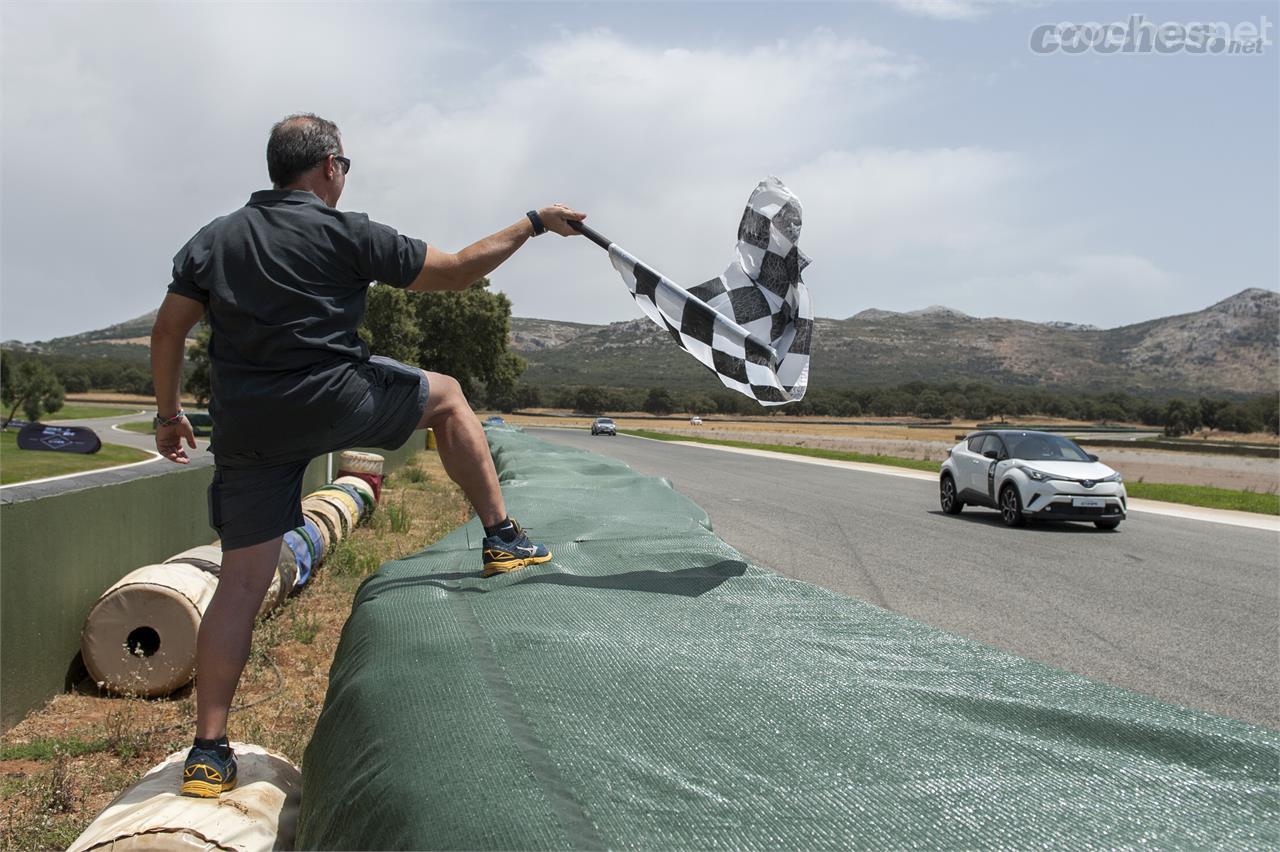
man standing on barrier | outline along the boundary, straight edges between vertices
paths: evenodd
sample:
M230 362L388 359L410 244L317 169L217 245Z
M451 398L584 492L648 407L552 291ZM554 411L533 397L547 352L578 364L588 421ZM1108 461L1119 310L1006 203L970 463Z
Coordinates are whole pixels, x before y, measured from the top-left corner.
M483 430L454 378L371 355L356 332L364 314L367 286L375 281L415 291L459 291L498 267L530 238L546 231L573 237L570 223L587 217L559 204L532 211L512 225L455 253L444 252L358 214L335 209L351 167L335 124L309 113L287 117L272 128L267 148L268 172L275 188L253 193L245 206L206 225L175 255L172 280L152 330L151 359L157 399L156 446L173 463L190 462L182 442L195 449L193 430L180 408L180 386L187 334L206 312L213 332L209 346L215 471L208 495L210 521L221 537L223 561L217 590L202 620L197 647L197 720L195 744L187 757L181 793L213 798L236 785L236 763L225 733L229 707L248 656L255 616L276 569L283 533L303 525L300 503L304 471L313 457L351 447L399 448L416 429L433 428L445 472L462 488L484 526L483 576L489 576L548 561L552 555L508 517Z

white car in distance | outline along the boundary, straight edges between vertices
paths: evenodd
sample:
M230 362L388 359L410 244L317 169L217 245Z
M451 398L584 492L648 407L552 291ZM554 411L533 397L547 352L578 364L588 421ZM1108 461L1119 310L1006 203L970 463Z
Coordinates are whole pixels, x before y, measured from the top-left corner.
M966 504L997 509L1006 526L1020 526L1031 520L1092 522L1100 529L1115 530L1127 515L1127 495L1120 474L1064 436L1036 431L994 430L972 433L950 450L940 469L940 506L948 514L959 514Z

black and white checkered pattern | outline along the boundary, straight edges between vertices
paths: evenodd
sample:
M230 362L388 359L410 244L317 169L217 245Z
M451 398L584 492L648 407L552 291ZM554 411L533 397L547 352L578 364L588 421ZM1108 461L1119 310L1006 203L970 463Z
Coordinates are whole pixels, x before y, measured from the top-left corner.
M611 260L645 313L670 333L676 343L717 374L723 384L767 406L802 400L807 387L814 312L801 272L810 261L797 247L802 214L800 202L780 180L772 176L758 185L750 198L739 227L736 258L722 275L689 289L681 288L613 243L609 248Z

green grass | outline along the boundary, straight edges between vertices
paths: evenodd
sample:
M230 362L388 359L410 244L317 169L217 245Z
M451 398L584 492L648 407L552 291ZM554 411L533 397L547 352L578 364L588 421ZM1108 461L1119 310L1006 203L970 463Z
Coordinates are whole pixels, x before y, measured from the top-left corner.
M1125 488L1130 497L1205 507L1275 515L1280 515L1280 495L1273 493L1263 493L1251 491L1241 491L1205 486L1135 482L1125 482Z
M784 453L827 459L893 466L927 471L936 473L942 461L903 458L899 457L784 445L765 444L724 439L716 439L697 437L645 430L620 430L621 434L666 441L688 441L700 443Z
M44 415L41 422L46 422L62 420L75 420L121 416L135 414L144 408L144 406L118 407L78 404L67 404L55 412Z
M24 759L42 761L52 760L59 755L75 756L103 751L109 747L105 740L88 741L76 738L39 738L27 743L0 747L0 760Z
M1205 486L1135 482L1125 482L1125 488L1130 497L1205 507L1275 515L1280 515L1280 494L1242 491ZM941 462L792 446L764 444L722 439L713 439L642 430L621 430L624 434L666 441L686 441L776 452L831 459L885 465L937 472Z
M134 448L104 443L99 452L89 455L43 451L22 450L17 447L17 430L0 431L0 484L8 484L130 463L149 459L150 455Z

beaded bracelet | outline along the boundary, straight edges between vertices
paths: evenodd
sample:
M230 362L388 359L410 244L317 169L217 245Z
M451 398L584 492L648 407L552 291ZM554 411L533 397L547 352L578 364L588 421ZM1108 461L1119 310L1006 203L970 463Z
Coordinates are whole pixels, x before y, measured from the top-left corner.
M153 421L156 428L173 425L186 416L184 411L180 410L172 417L167 419L162 417L157 413Z

